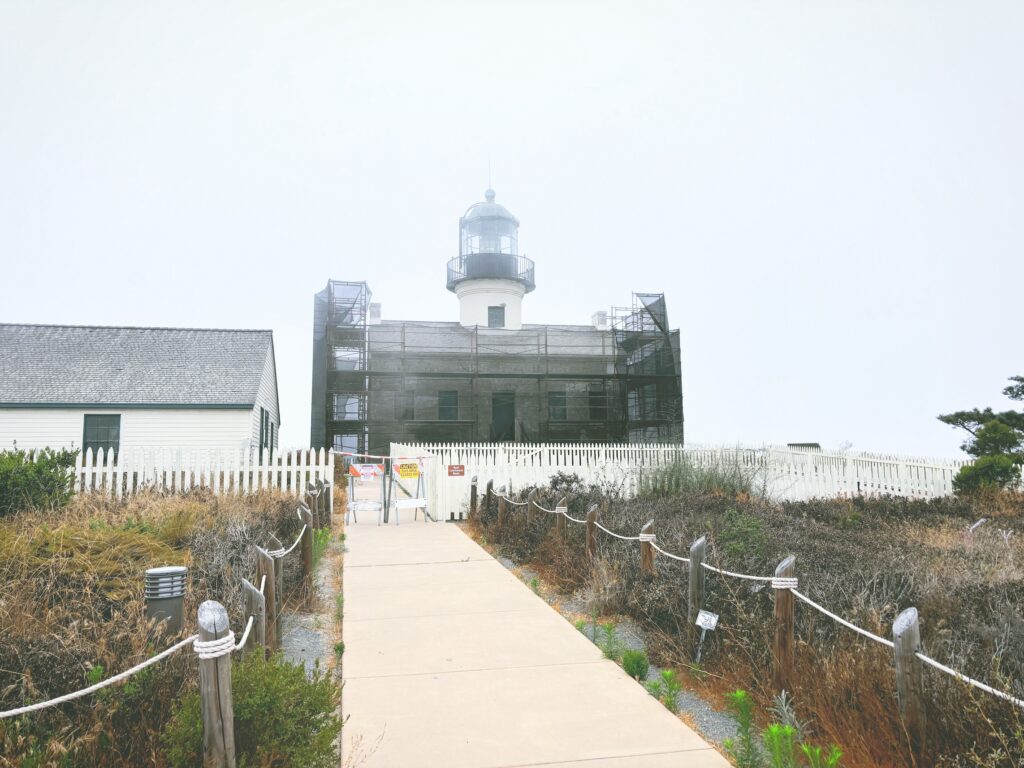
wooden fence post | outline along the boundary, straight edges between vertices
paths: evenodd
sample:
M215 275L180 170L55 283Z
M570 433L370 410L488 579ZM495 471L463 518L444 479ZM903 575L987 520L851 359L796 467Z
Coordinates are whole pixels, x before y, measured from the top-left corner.
M312 511L300 509L300 516L305 526L300 546L301 552L302 578L302 592L304 600L308 600L312 593L313 573L313 538L314 532Z
M469 519L474 520L477 515L478 493L478 478L475 474L471 479L470 496Z
M655 558L655 552L652 541L640 541L641 555L641 572L648 575L655 575L655 570L654 564ZM640 532L641 535L653 535L653 518L643 526Z
M596 527L596 523L598 515L598 504L592 504L587 511L586 520L586 549L588 557L592 562L596 557L597 550Z
M274 577L275 581L274 622L276 643L275 650L279 649L283 637L282 624L283 607L285 602L284 581L284 557L274 557ZM270 542L273 550L283 550L283 545L276 536L270 535Z
M488 516L491 511L491 507L494 494L493 491L493 479L489 479L486 485L485 498L485 511Z
M773 653L774 660L773 681L776 692L788 691L792 693L791 687L794 665L795 636L794 623L794 597L790 589L774 589L774 605L775 631ZM775 578L795 578L795 556L788 556L781 561L775 571Z
M564 543L566 538L566 526L567 520L563 514L559 513L556 518L556 531L562 542ZM556 510L567 510L567 499L564 497L556 503Z
M926 712L923 694L923 665L916 655L920 650L920 634L917 608L911 607L900 613L894 622L892 630L893 637L897 690L900 713L916 757L923 759L925 751Z
M261 653L265 653L266 641L266 603L264 595L246 579L241 579L243 589L246 621L250 615L254 617L253 626L248 641L242 650L243 656L248 656L258 648Z
M309 510L313 513L314 521L314 525L317 525L317 508L317 500L315 494L312 492L307 490L303 495L299 504Z
M503 530L505 524L506 512L505 490L505 486L503 486L498 490L497 507L497 526L498 530Z
M265 632L265 644L268 650L272 651L276 649L279 641L279 635L277 629L277 581L275 575L275 559L265 550L257 546L257 580L263 582L264 586Z
M231 653L211 659L199 659L199 680L203 726L204 764L208 768L234 768L236 764L233 726L234 722L231 683ZM199 640L205 642L223 638L229 632L229 622L227 612L221 604L215 601L205 601L198 608L198 620Z
M534 488L529 493L527 497L527 517L528 523L532 524L536 518L537 512L534 498L538 489Z
M688 612L687 611L688 623L692 628L699 612L702 608L704 600L705 580L705 570L703 564L706 548L706 536L702 536L691 544L689 556L690 560L689 565Z

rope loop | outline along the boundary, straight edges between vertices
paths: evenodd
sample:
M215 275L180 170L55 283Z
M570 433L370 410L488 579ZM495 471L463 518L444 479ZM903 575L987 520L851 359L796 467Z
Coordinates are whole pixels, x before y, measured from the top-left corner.
M652 543L656 542L656 535L652 533L640 533L638 536L638 540L643 543Z
M224 637L217 639L206 641L196 639L192 645L200 660L206 660L215 659L229 654L236 650L234 631L229 629Z
M772 577L771 584L772 588L777 590L792 589L796 589L798 586L798 579L795 577Z

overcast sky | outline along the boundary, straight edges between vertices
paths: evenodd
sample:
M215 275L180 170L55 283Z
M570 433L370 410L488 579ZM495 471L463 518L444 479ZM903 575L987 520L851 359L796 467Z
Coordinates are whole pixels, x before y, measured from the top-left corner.
M368 281L387 319L457 320L457 299L445 291L445 262L457 253L457 218L486 189L488 161L497 198L521 220L520 248L537 263L537 290L524 300L524 322L586 323L594 311L628 303L631 291L665 292L672 324L681 329L687 440L734 443L806 441L865 450L956 456L961 437L934 419L938 413L979 405L1009 406L999 395L1007 376L1024 373L1021 316L1024 274L1024 4L1018 2L449 2L62 2L0 0L0 322L271 328L275 336L285 445L309 440L312 296L330 278Z

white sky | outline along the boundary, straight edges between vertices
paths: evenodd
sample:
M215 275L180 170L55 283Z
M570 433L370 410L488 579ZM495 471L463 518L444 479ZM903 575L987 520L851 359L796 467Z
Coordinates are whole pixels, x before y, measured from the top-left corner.
M1020 311L1024 273L1024 4L1017 2L415 2L62 2L0 0L0 322L273 328L283 415L282 444L308 443L312 297L329 278L367 280L389 319L456 320L458 301L444 290L445 262L457 253L457 218L486 188L488 158L499 200L521 219L520 249L536 261L538 288L524 304L525 322L587 322L593 311L628 302L631 290L666 292L671 322L682 331L687 438L695 442L852 442L855 449L956 456L961 438L935 414L978 405L1010 405L998 395L1009 375L1024 374Z

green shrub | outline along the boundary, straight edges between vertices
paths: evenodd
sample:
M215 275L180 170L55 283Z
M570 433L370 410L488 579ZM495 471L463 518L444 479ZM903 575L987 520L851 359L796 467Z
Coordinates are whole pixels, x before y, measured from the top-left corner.
M674 713L678 712L678 703L677 699L682 690L682 686L674 670L666 669L660 672L660 679L650 681L645 685L649 692L654 696L668 709Z
M646 653L642 650L626 650L622 655L622 664L625 671L633 678L639 681L645 680L649 671L649 661Z
M325 768L338 765L339 757L335 742L342 728L337 713L341 689L328 673L315 669L311 678L307 677L303 665L288 663L279 654L266 662L256 653L232 666L235 742L239 767L289 765ZM203 731L199 693L194 691L180 699L162 737L169 761L176 768L199 765L203 763Z
M56 508L65 506L71 497L72 489L70 469L74 466L77 452L64 450L58 451L46 449L36 452L32 456L26 451L0 451L0 517L31 508Z

